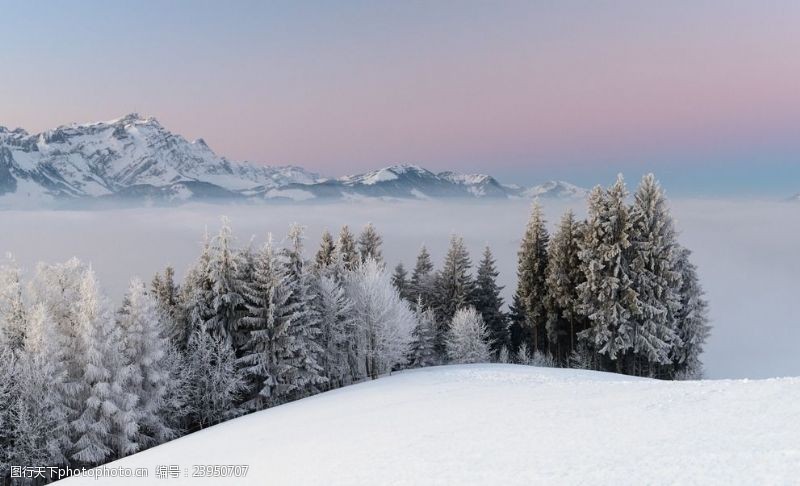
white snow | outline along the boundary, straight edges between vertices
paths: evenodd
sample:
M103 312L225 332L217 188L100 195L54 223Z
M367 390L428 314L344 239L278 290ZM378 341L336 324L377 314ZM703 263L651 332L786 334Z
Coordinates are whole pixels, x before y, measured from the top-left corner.
M413 485L418 484L452 485L611 484L791 484L800 474L800 378L745 381L663 382L604 373L510 365L462 365L418 369L330 392L230 421L121 460L108 466L147 467L152 478L157 465L177 465L191 473L193 465L249 464L247 479L199 479L188 477L167 480L171 484ZM103 484L147 484L146 480L103 479ZM94 479L73 478L63 484L97 484Z

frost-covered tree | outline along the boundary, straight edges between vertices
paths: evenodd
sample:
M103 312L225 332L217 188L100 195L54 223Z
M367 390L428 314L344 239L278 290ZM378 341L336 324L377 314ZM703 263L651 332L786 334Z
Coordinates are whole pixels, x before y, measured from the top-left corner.
M206 233L201 253L198 258L190 267L180 289L181 304L186 324L185 334L187 345L189 336L198 329L206 329L206 321L213 317L214 307L214 294L212 290L212 282L210 276L209 268L211 257L211 244L210 239Z
M507 364L510 363L510 355L509 350L507 346L502 346L499 351L497 357L497 363L503 364Z
M515 363L523 365L530 365L533 359L529 348L527 342L523 342L519 346L516 353L515 358Z
M383 259L381 251L382 238L378 233L372 223L368 223L361 232L358 242L358 248L361 261L363 263L369 258L373 259L377 262L383 264Z
M458 309L451 322L447 333L446 342L447 358L453 363L483 363L491 361L491 350L489 340L489 333L479 313L472 307Z
M549 246L546 286L546 299L547 317L546 328L549 342L553 345L555 355L560 362L565 362L576 346L576 335L585 328L585 319L579 310L580 298L578 287L584 280L579 256L581 235L581 224L576 220L573 211L568 210L563 216Z
M21 273L12 256L8 254L4 263L0 264L0 345L4 344L13 349L20 349L25 337L26 319L21 280Z
M330 266L334 263L336 247L333 237L330 232L326 229L322 235L320 246L316 254L314 263L316 271L320 271Z
M120 328L116 326L112 315L95 279L93 271L87 269L83 276L76 308L76 317L79 328L81 377L78 414L71 423L75 436L72 459L82 464L97 465L110 458L123 456L137 451L139 446L136 441L138 433L137 415L135 407L138 398L130 385L129 371L125 366Z
M320 335L320 321L315 302L316 296L313 286L313 276L309 271L309 266L304 256L303 241L303 228L296 224L291 226L287 237L288 245L282 251L284 281L288 295L286 305L293 308L288 331L290 336L285 351L292 367L288 380L294 388L292 394L296 397L316 393L326 380L322 373L320 361L323 351L318 342Z
M227 218L223 218L219 234L212 240L208 262L208 277L210 285L211 303L210 315L205 321L205 326L207 330L232 347L236 342L237 327L243 304L241 289L242 259L233 246L233 239L230 224Z
M188 328L185 315L184 310L181 304L181 290L179 285L175 281L175 274L174 270L171 266L167 266L164 271L163 277L159 272L153 278L150 291L156 300L158 308L161 314L167 328L168 335L174 345L182 349L185 348L188 335Z
M189 419L191 428L204 428L238 415L240 411L236 404L244 388L244 383L236 365L236 357L231 347L219 338L200 328L192 332L188 340L183 380L185 384L186 402L189 406Z
M476 310L480 313L489 332L490 339L493 344L493 352L497 353L504 346L508 345L508 326L507 317L502 310L504 303L501 294L503 287L498 285L496 280L499 275L491 249L487 246L484 250L481 262L478 267L473 301Z
M10 456L12 451L14 435L13 426L13 411L14 397L18 396L16 389L16 364L14 355L10 348L2 343L0 343L0 478L4 477L9 473L8 468L11 464Z
M630 263L631 255L630 235L631 231L630 211L626 203L627 193L621 174L614 185L606 191L599 187L594 188L589 197L588 217L579 254L582 268L586 281L578 285L581 296L580 310L590 321L589 327L579 334L579 339L583 340L589 347L613 362L616 371L621 372L625 370L624 355L633 348L635 317L639 312L638 296L633 286L633 277Z
M410 284L408 280L408 273L402 263L398 263L394 270L392 277L392 282L401 297L407 300L410 300Z
M437 320L440 324L437 339L437 351L444 355L446 334L453 317L458 309L472 306L475 289L475 283L470 272L471 260L462 237L455 235L451 237L450 246L441 270L436 276L435 283L435 308Z
M406 301L402 299L391 283L391 276L384 270L383 265L369 257L363 264L348 276L347 294L353 304L352 314L357 332L355 337L356 347L365 376L375 379L381 374L391 371L393 367L405 362L415 322L414 315Z
M20 355L16 371L17 381L14 396L8 396L7 400L13 411L11 426L15 436L14 442L6 447L9 463L22 465L31 464L53 466L68 464L67 454L72 446L68 421L72 411L67 405L67 381L68 377L67 346L55 323L47 314L45 307L41 303L35 305L30 313L24 350Z
M349 355L350 337L353 333L354 324L351 313L352 303L346 298L343 286L333 278L322 275L317 282L318 299L316 299L317 313L320 319L320 326L321 332L320 341L323 351L321 358L321 363L323 374L327 379L329 388L336 388L352 382L351 369L349 362Z
M335 247L336 258L341 262L346 271L350 271L355 269L360 263L360 258L356 246L355 238L347 225L346 225L341 228Z
M634 198L631 214L631 233L630 240L632 289L636 292L638 301L638 312L634 315L633 344L630 373L637 375L654 375L659 367L670 364L673 348L682 346L676 328L676 313L680 310L681 304L679 295L681 275L675 268L678 247L673 222L662 191L653 174L647 174L643 178Z
M524 321L520 322L526 329L513 331L522 335L527 333L529 337L528 345L534 350L542 350L546 348L546 327L547 314L545 306L547 265L547 252L549 239L541 206L537 200L533 205L531 213L518 255L518 285L517 294L525 316Z
M415 265L409 283L409 299L414 302L421 298L424 305L429 306L435 305L435 283L434 266L429 253L425 246L422 246L417 257Z
M134 407L138 424L137 443L140 448L146 448L164 442L175 435L167 418L169 404L167 400L170 389L177 386L171 373L169 358L170 341L164 319L164 315L159 309L157 301L147 293L145 285L139 279L132 279L124 303L117 316L117 325L122 332L122 351L130 384L138 399Z
M415 307L415 326L412 332L412 338L409 351L408 363L411 368L430 366L438 364L439 360L435 349L436 329L436 322L433 310L425 307L421 298L418 298Z
M703 368L700 356L703 350L703 346L710 333L710 327L708 319L708 304L703 295L703 291L697 274L695 265L690 261L690 250L680 247L676 252L676 261L675 270L681 274L681 285L679 292L681 306L675 317L677 334L681 345L674 347L672 356L674 372L672 376L683 379L700 379L703 374Z

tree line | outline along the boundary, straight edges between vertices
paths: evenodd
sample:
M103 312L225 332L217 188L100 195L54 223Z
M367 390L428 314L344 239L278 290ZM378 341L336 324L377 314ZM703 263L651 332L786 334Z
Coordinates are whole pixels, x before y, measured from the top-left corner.
M669 379L700 377L703 368L699 358L709 331L703 294L688 250L679 245L663 193L652 175L647 175L630 203L622 177L610 189L594 188L588 199L588 217L583 222L567 211L551 239L539 203L535 203L519 249L518 285L511 305L506 309L492 250L485 248L473 276L471 258L461 237L453 236L445 259L438 270L423 245L410 274L401 263L390 273L385 267L380 233L369 223L357 237L344 225L336 237L326 230L312 259L306 257L303 227L292 225L282 245L276 245L270 236L262 247L238 246L226 218L215 237L206 237L201 253L179 285L171 267L154 277L149 285L134 278L119 308L114 309L102 294L91 268L74 259L62 264L40 264L27 284L12 261L0 268L0 478L8 477L11 465L88 467L99 465L227 419L403 369L449 363L507 362L604 370Z

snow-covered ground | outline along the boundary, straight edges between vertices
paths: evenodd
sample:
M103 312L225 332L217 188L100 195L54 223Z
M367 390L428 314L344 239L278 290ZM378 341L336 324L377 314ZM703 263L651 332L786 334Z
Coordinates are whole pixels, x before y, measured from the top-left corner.
M517 252L531 204L527 201L478 202L458 201L377 202L363 200L350 203L291 205L226 206L196 205L174 208L147 208L100 211L0 211L0 254L10 250L29 272L38 260L56 262L76 256L92 264L105 290L118 303L132 275L147 279L168 264L174 265L180 277L199 252L205 226L213 233L219 227L220 215L229 215L240 244L244 244L254 235L259 245L270 230L280 241L292 221L307 225L308 249L314 252L324 228L336 231L343 223L358 231L370 220L384 237L384 255L390 266L402 261L410 268L422 243L427 245L437 265L441 265L451 232L462 234L474 260L478 260L482 247L488 243L496 256L506 299L511 297L516 281ZM683 243L691 249L709 300L713 330L703 358L709 378L763 378L781 376L800 376L800 360L795 349L800 339L800 313L796 312L800 270L800 209L795 203L752 201L677 200L671 202ZM584 215L584 202L543 201L551 230L567 206Z
M188 477L163 481L167 484L419 485L520 484L795 484L800 476L800 378L728 381L664 382L596 372L509 365L459 365L414 370L329 392L221 424L113 463L108 466L147 467L151 480L103 480L103 484L151 484L157 465L178 465L192 476L192 465L250 465L247 479L200 479ZM65 484L98 484L94 479L72 479Z

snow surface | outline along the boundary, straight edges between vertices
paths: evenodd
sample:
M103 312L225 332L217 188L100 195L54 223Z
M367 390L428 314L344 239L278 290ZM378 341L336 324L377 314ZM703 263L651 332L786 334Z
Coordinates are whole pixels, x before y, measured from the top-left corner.
M153 274L171 263L180 278L200 252L205 228L213 235L218 229L222 214L230 217L239 245L245 245L255 236L254 246L260 245L271 231L279 243L293 221L307 226L307 254L312 257L324 228L336 232L345 223L358 233L367 222L373 222L384 239L383 253L390 269L401 261L410 269L422 244L427 246L437 267L442 264L451 233L463 234L474 263L487 243L497 258L500 285L505 285L504 296L509 303L516 285L517 250L530 210L530 201L412 201L390 203L368 200L353 193L353 202L347 203L251 206L189 204L178 208L146 208L99 211L0 211L0 256L9 250L30 276L39 260L58 262L76 256L93 266L103 287L115 303L119 303L131 277L138 276L149 282ZM800 341L800 314L797 310L800 236L800 208L795 204L749 200L676 200L671 203L682 243L691 249L710 304L710 318L714 327L703 358L709 378L762 378L800 375L797 345ZM580 218L585 215L584 202L542 201L551 232L566 208L572 208Z
M729 381L666 382L632 378L606 373L509 365L458 365L413 370L323 394L230 421L121 460L108 466L147 467L152 477L157 465L178 465L191 471L192 465L245 464L251 467L246 479L169 479L169 484L417 485L648 484L788 484L796 482L800 471L800 378ZM103 480L103 484L147 484L148 480ZM98 484L92 479L72 478L63 484Z

